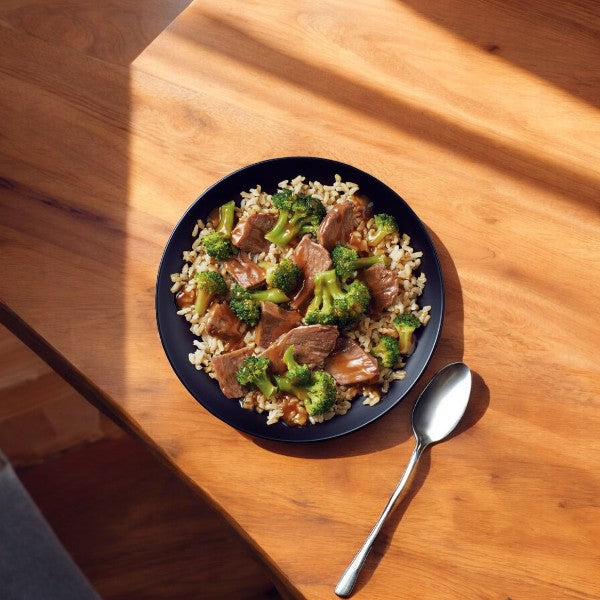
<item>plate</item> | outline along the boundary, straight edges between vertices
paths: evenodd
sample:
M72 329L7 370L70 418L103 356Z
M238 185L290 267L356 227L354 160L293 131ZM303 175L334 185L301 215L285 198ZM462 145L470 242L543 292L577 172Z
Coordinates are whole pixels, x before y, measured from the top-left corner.
M197 401L216 417L242 432L266 439L284 442L316 442L334 438L356 431L381 417L400 402L414 386L428 365L440 336L444 311L444 286L440 262L432 241L424 225L405 201L389 187L371 175L354 167L334 160L312 157L287 157L267 160L244 167L226 176L202 193L187 210L175 227L166 245L159 268L156 289L156 310L158 329L163 347L173 369L182 383ZM402 231L410 235L412 248L423 253L421 269L427 275L427 284L419 302L420 306L432 305L431 318L426 327L420 329L416 350L407 360L405 380L393 382L387 394L375 406L365 406L358 397L347 414L316 425L292 427L280 422L273 425L266 425L266 413L261 414L241 408L238 401L226 398L221 392L217 382L189 362L188 355L193 349L193 335L186 320L176 314L174 296L170 291L171 283L170 274L181 271L183 251L190 248L193 240L191 234L197 219L205 220L212 209L233 198L240 199L239 193L260 184L265 191L274 192L279 182L286 179L290 180L299 174L306 176L307 180L317 180L325 184L333 182L335 174L341 175L342 181L356 182L361 190L374 204L375 212L386 212L395 215Z

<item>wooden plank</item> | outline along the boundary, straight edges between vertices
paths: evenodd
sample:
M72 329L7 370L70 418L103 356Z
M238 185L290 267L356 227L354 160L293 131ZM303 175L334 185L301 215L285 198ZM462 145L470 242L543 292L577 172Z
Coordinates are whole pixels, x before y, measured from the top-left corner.
M409 414L416 393L383 420L346 439L297 449L253 441L217 422L192 400L172 375L154 330L152 288L162 247L181 212L209 183L238 166L273 155L314 154L344 160L378 175L406 198L434 234L448 284L448 308L442 340L428 374L450 360L464 359L476 372L469 429L432 452L417 474L417 493L384 532L355 597L388 598L391 589L406 589L419 598L492 597L592 598L596 596L598 463L598 367L595 357L600 331L587 306L598 291L598 120L590 83L598 80L598 53L589 36L598 32L593 2L513 4L480 3L466 30L433 14L429 3L421 11L404 2L373 0L357 3L196 2L125 71L74 59L12 33L0 38L0 76L12 102L1 100L0 172L4 178L0 226L6 275L0 289L4 303L35 329L40 346L167 459L180 474L218 506L296 596L330 599L334 583L375 520L411 450ZM497 32L508 30L497 53L484 49L473 32L495 17ZM541 39L565 49L551 60L525 43L534 21ZM38 265L35 291L16 286L26 265ZM323 550L335 541L323 567ZM28 334L13 317L12 327ZM43 291L43 313L36 300Z
M18 474L62 542L102 597L108 600L135 598L159 599L171 597L183 600L201 597L212 600L264 600L278 597L271 583L228 525L169 471L159 465L142 447L126 437L93 443L36 466L20 469Z

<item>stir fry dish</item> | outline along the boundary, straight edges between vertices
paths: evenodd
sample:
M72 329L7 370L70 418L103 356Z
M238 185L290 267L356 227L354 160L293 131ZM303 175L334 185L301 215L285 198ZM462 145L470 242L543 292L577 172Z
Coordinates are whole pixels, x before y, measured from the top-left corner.
M431 307L417 304L426 284L426 275L420 270L422 253L411 248L410 239L393 216L384 212L374 214L373 205L354 183L344 182L338 174L330 186L301 176L281 182L271 195L259 187L242 192L239 204L229 199L193 227L191 248L183 253L182 271L170 275L177 313L187 320L195 338L189 354L190 363L217 381L224 396L239 401L242 408L266 414L267 425L282 421L291 426L310 426L347 413L355 400L372 406L383 399L393 381L406 377L406 362L419 341L420 329L429 322Z

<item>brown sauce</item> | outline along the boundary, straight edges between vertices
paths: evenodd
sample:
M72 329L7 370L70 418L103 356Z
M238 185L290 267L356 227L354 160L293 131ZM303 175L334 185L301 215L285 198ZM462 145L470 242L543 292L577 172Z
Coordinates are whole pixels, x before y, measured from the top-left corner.
M286 395L283 400L282 407L283 414L281 418L288 426L301 426L306 424L307 420L307 414L303 404L300 400L293 396Z
M192 290L186 291L185 288L176 293L175 300L179 310L191 306L195 303L196 293L195 288L190 289Z
M215 207L217 208L212 209L208 215L207 221L216 229L219 223L220 219L220 207Z
M365 394L369 393L369 392L378 394L381 398L382 394L382 388L381 384L372 384L370 385L366 385L362 387L362 393Z

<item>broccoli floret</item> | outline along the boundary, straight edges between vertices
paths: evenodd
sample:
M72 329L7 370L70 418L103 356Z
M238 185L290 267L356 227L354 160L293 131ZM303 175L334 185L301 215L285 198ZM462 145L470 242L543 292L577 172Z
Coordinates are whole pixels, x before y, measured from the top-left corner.
M267 358L263 357L252 356L244 360L236 374L236 378L240 385L258 388L266 397L271 397L277 391L277 387L273 384L267 372L270 362Z
M311 380L311 373L309 367L306 365L299 364L294 357L294 345L290 345L283 355L283 361L288 369L285 375L286 379L291 383L295 385L304 386L310 384Z
M394 319L393 323L399 335L398 344L400 353L405 355L409 354L413 344L413 332L422 325L418 318L413 313L404 313Z
M196 287L195 313L201 315L205 313L214 296L226 296L228 288L224 279L219 273L211 271L195 273L194 277L196 281L197 289Z
M219 207L219 213L220 217L216 232L227 238L230 238L233 226L235 215L235 201L231 201Z
M396 365L400 357L400 351L397 340L393 337L389 336L382 336L377 345L372 348L371 353L377 357L383 367L392 368Z
M322 414L326 412L335 404L337 391L335 380L330 374L324 371L315 371L312 376L311 382L307 385L298 385L291 383L287 377L275 376L276 383L280 390L293 395L300 399L304 404L309 415L314 416Z
M285 258L277 265L267 271L267 276L266 281L269 286L279 289L287 294L293 291L298 285L302 276L302 272L298 266L291 259Z
M228 260L232 255L237 254L238 250L231 242L228 238L217 232L211 232L202 238L203 245L208 255L216 260Z
M235 315L242 321L251 327L256 326L260 318L260 301L268 301L278 303L288 302L289 298L280 290L276 289L270 289L255 291L249 291L237 284L233 284L230 302L230 306Z
M331 256L336 273L342 280L346 280L352 276L353 272L359 269L366 268L374 264L381 263L387 265L391 262L389 258L383 255L379 255L364 257L359 257L358 252L352 248L344 245L338 245L331 251Z
M374 215L374 223L377 229L375 236L368 242L373 246L374 246L380 243L386 236L399 231L399 228L396 219L391 215L384 213Z
M314 275L315 289L314 296L309 305L305 317L305 323L311 324L336 325L340 327L347 327L364 313L370 300L370 293L365 284L356 280L343 289L334 269Z
M285 246L298 235L310 234L314 236L318 227L325 215L326 211L321 201L308 195L294 194L290 190L284 189L272 196L272 202L279 212L278 218L273 228L265 235L265 239L279 246Z

